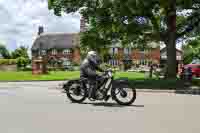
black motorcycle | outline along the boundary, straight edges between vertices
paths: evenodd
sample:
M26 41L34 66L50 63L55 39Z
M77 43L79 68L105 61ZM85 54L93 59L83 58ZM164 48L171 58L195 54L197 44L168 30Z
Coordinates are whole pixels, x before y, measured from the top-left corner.
M130 105L135 101L136 97L136 89L131 87L128 81L128 79L121 79L115 80L113 75L114 71L113 72L110 68L103 73L102 79L97 80L97 84L96 88L97 88L95 97L97 98L94 100L104 101L108 101L108 100L111 95L111 98L121 105ZM81 103L88 98L90 88L89 90L89 88L90 86L86 79L81 81L78 79L76 80L72 80L66 81L68 82L63 85L63 89L64 89L67 96L71 101L77 103Z

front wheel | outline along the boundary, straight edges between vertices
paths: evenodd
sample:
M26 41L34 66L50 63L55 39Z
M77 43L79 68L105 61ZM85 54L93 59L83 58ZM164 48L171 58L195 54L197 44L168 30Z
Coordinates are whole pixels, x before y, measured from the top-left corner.
M136 99L136 89L132 88L113 88L111 92L111 94L113 98L118 104L123 105L131 105Z

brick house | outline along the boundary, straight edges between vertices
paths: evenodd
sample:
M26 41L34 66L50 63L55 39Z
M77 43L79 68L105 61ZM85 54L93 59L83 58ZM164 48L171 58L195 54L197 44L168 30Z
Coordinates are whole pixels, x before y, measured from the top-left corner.
M33 74L43 73L42 72L42 62L46 62L46 64L50 64L53 61L58 61L62 62L60 65L60 67L72 65L70 64L75 63L79 64L80 63L80 59L79 38L79 33L43 33L43 29L42 31L40 27L38 35L39 34L35 41L34 42L31 50L32 52L32 68Z
M135 48L126 48L118 46L113 46L115 47L111 47L109 52L111 56L111 57L108 63L112 65L113 66L118 66L122 64L123 64L123 60L128 60L133 62L133 64L138 65L145 65L147 66L151 64L151 63L164 65L165 64L166 64L167 57L166 54L166 48L164 48L160 49L160 46L156 47L146 50L143 51ZM183 53L181 50L177 49L176 52L177 58L176 56L177 64L182 64L183 60ZM116 55L118 56L115 56Z
M113 66L118 66L122 64L126 60L130 61L134 64L141 65L151 65L149 64L154 63L159 64L160 62L160 47L158 46L150 48L152 49L146 50L141 50L136 48L130 47L128 47L114 46L110 48L109 53L111 56L110 61L109 59L109 64L111 64ZM118 56L113 56L116 55Z

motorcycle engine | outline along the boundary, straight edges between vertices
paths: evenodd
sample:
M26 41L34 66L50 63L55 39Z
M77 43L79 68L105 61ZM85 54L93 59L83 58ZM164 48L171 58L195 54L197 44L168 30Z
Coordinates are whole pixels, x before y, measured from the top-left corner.
M104 94L101 90L97 90L96 93L96 99L99 100L103 100L104 98Z

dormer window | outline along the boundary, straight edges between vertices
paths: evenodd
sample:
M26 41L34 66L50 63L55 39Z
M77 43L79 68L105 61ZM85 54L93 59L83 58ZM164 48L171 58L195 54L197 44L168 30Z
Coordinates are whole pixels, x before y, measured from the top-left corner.
M63 49L63 54L67 55L65 54L71 54L71 49L65 49L64 51Z
M55 49L52 50L52 55L56 55L57 54L57 50Z

